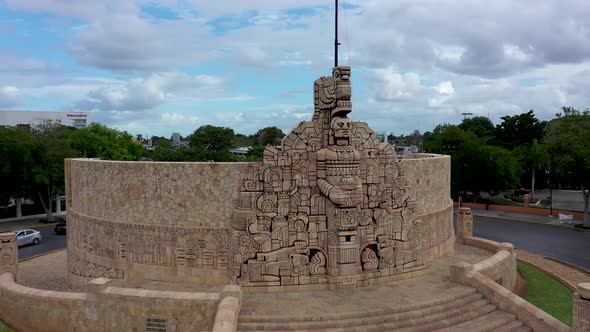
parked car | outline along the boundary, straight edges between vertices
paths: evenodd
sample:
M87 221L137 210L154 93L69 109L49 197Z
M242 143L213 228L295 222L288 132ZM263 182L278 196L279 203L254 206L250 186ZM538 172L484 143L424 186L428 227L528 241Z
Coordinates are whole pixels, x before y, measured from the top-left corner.
M33 243L31 244L38 245L41 240L41 233L38 231L30 229L26 229L22 230L18 230L13 232L16 233L17 242L18 246L22 246L25 245Z
M57 224L56 225L54 229L56 235L62 234L66 235L67 233L67 228L66 223L62 222L61 222Z
M56 222L64 222L66 221L66 217L65 215L63 216L56 216L54 217L54 221L52 222L51 223ZM37 220L41 223L50 223L47 218L44 218Z

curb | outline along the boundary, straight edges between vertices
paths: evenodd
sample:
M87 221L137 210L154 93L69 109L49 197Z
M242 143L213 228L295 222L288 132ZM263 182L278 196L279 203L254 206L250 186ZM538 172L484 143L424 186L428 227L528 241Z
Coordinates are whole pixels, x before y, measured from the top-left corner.
M584 269L568 263L566 262L564 262L554 258L545 256L541 256L545 259L561 264L568 267L568 268L579 271L581 273L587 275L590 280L590 271L588 271Z
M549 271L543 267L542 267L524 259L520 258L517 257L516 260L529 265L530 265L554 279L562 284L570 290L570 291L575 292L576 290L576 285L573 285L561 277Z
M7 230L0 230L0 233L11 232L14 230L27 229L45 228L49 227L53 227L58 224L56 223L47 223L49 224L44 224L37 226L33 225L29 225L29 226L15 228Z
M520 219L511 218L507 217L493 216L483 215L475 213L474 213L472 209L472 215L474 216L486 218L503 220L521 222L525 223L541 225L560 228L567 229L575 231L588 232L590 232L590 230L582 228L578 228L571 226L555 224L546 223Z
M18 263L21 263L30 260L46 255L54 253L59 251L66 250L68 249L66 248L60 248L62 249L58 249L50 251L40 254L25 258L19 260Z
M22 221L23 220L31 219L46 218L47 215L44 212L43 214L27 215L19 217L15 217L5 218L0 219L0 224L8 222ZM55 216L65 216L67 215L67 211L62 211L62 212L52 214Z

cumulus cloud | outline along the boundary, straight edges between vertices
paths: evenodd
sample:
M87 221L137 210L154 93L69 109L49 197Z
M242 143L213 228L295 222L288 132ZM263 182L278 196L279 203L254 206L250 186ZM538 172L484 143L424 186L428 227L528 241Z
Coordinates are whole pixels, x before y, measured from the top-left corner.
M585 19L590 13L590 4L586 2L553 0L543 2L502 0L490 2L460 2L447 0L399 1L371 1L364 6L362 15L355 17L355 25L364 27L354 34L364 55L359 58L365 65L380 67L386 66L392 61L403 67L427 69L433 66L456 73L487 77L497 77L509 75L554 63L577 63L590 59L590 23Z
M136 4L143 0L128 0L124 1L114 0L86 0L82 1L68 0L5 0L5 5L14 10L18 10L36 13L51 13L59 16L79 18L92 19L103 16L107 16L113 13L131 13L136 12Z
M392 68L375 69L375 74L373 77L373 83L375 87L376 97L379 101L401 101L408 100L423 92L425 88L422 84L418 75L412 72L401 74L394 72Z
M46 73L51 64L44 60L21 55L3 58L0 49L0 86L19 86L21 95L61 97L59 91L81 96L73 105L81 109L100 110L101 116L124 125L148 128L140 114L165 123L193 123L188 107L199 110L198 121L236 127L238 131L250 132L277 122L286 130L311 114L311 104L300 102L300 89L308 88L317 76L328 74L333 60L333 10L330 3L322 6L315 0L248 1L222 0L162 0L157 4L174 14L164 18L145 12L145 6L154 2L139 0L120 1L4 0L10 9L78 18L66 36L64 48L85 69L92 66L91 75L102 76L101 69L110 71L105 81L78 85L76 80L57 81L56 75L44 75L55 82L34 90L26 89L23 80ZM571 0L522 1L388 0L349 0L341 11L340 64L352 64L355 111L351 116L368 122L378 130L401 128L427 130L442 122L461 121L461 111L496 117L534 109L541 118L548 119L565 104L585 109L589 104L590 72L586 69L590 61L590 2ZM286 77L280 86L268 88L273 97L288 99L293 105L279 105L263 96L254 102L248 92L251 70L243 67L254 67L260 77ZM226 81L218 77L230 71L239 82L236 94L221 93ZM214 103L203 107L195 103L200 97ZM21 72L17 79L4 73ZM122 73L125 80L109 78ZM173 72L186 69L192 75ZM255 85L265 88L261 78ZM244 102L226 106L231 100ZM210 75L193 75L203 71Z
M153 22L135 15L116 15L102 17L79 29L78 33L68 44L68 50L81 64L117 71L160 71L171 67L176 64L186 65L203 62L215 59L223 54L210 40L208 28L197 21L172 21Z
M0 107L5 108L11 108L17 106L21 103L20 97L20 92L18 88L14 86L0 86Z
M124 111L140 111L155 108L174 96L197 96L207 94L214 94L227 80L216 76L202 75L192 76L184 73L176 72L165 72L151 75L145 79L137 78L131 79L120 84L113 84L90 91L84 99L77 102L74 107L81 110Z

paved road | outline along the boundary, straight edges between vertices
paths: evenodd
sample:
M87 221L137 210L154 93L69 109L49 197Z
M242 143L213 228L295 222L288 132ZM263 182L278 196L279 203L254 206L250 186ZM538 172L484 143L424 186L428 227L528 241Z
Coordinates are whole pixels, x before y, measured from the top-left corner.
M55 235L53 227L46 227L35 229L41 232L42 238L41 242L37 245L26 245L19 248L18 257L20 259L26 258L37 255L47 252L59 249L66 248L67 243L67 239L66 235Z
M499 242L510 242L517 248L525 250L552 258L577 266L590 272L590 232L577 231L556 227L495 219L475 216L474 219L474 236L492 240Z

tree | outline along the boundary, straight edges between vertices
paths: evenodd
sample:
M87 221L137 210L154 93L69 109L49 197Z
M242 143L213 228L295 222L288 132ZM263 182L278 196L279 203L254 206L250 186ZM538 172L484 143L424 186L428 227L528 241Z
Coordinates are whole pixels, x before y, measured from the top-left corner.
M533 110L530 110L529 112L514 116L504 116L500 118L504 121L496 127L494 140L492 140L492 144L503 147L509 150L513 150L515 147L523 145L531 145L534 139L540 141L544 135L544 130L546 123L538 120L535 116Z
M276 127L265 127L267 128L260 129L255 135L257 143L263 146L269 145L269 144L274 146L280 144L282 139L285 135L282 130Z
M255 146L252 146L248 151L246 154L246 159L249 161L262 161L263 159L263 155L265 150L265 146L259 145Z
M29 186L33 164L32 149L33 151L33 140L30 132L27 128L0 126L0 184L0 200L7 201L13 197L16 207L16 217L22 217L21 203L23 198L30 198L30 188Z
M52 213L53 202L56 196L64 190L64 159L76 157L80 156L79 152L70 147L70 137L76 129L49 122L48 122L32 130L33 142L33 148L32 152L33 164L29 183L29 187L32 191L31 196L38 198L43 207L46 212L48 221L54 221Z
M235 134L234 146L237 147L247 147L255 145L257 143L257 139L255 135L253 135Z
M534 199L535 185L536 176L536 171L544 169L549 159L548 157L547 150L545 144L539 144L537 140L534 138L532 145L528 146L526 145L522 145L515 148L513 152L518 159L523 168L529 171L531 175L531 199Z
M82 156L89 158L99 158L109 160L137 160L141 157L143 150L143 145L133 141L133 137L126 132L122 132L97 123L93 123L87 127L74 131L70 139L72 148L78 150Z
M469 131L476 135L477 137L482 138L489 138L494 136L494 126L490 119L486 117L480 116L476 116L476 117L464 119L459 126L462 130Z
M584 225L590 226L589 214L590 188L590 112L581 112L571 107L563 107L564 115L550 121L547 125L546 135L549 151L550 161L553 169L555 170L561 181L574 184L580 189L581 187L584 200Z
M171 142L167 140L159 140L155 147L155 149L150 156L152 160L157 161L182 161L180 155L179 149L173 146Z
M454 125L445 124L437 126L424 142L424 150L428 152L451 154L451 185L453 193L470 191L479 199L481 191L486 191L493 195L503 189L512 188L518 184L518 177L520 170L517 159L508 150L498 147L486 145L484 140L477 137L474 133L465 131Z
M197 160L202 161L224 162L233 161L234 159L233 155L228 150L233 146L235 137L233 129L209 125L205 125L198 128L190 137L190 148L195 154Z

